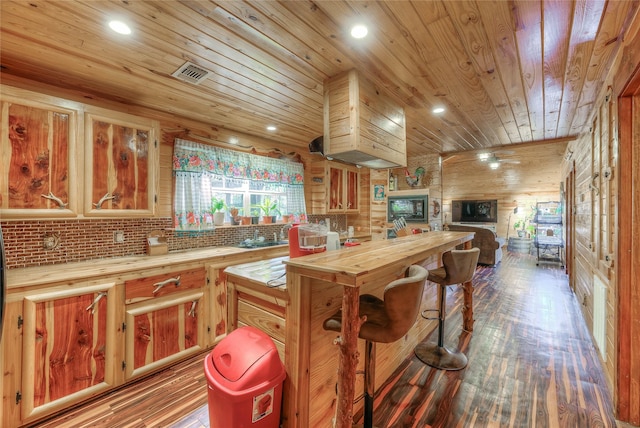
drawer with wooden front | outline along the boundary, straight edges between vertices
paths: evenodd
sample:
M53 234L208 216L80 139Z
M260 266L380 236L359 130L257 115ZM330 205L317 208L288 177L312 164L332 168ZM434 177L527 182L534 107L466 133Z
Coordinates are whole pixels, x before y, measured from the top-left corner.
M206 270L202 267L192 269L184 270L139 278L125 281L125 303L130 304L189 290L199 289L205 286L206 282Z

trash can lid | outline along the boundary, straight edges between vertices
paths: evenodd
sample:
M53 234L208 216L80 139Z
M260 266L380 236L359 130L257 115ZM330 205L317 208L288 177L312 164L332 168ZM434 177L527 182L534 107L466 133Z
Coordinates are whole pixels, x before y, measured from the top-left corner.
M280 363L278 354L274 344L270 337L260 330L251 326L246 326L232 332L216 346L211 354L212 362L218 373L230 382L236 382L243 378L253 366L265 357L271 357L267 359L277 358L277 362ZM262 363L267 363L267 367L261 367L267 370L258 370L253 376L264 377L268 381L274 374L270 373L269 366L274 362L270 361L262 361ZM253 379L253 381L258 381L258 379Z

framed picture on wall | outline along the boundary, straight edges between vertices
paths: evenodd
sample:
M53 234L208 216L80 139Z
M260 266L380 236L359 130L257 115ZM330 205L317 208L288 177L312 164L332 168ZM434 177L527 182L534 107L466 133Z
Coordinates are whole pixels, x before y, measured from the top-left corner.
M441 206L440 199L438 198L432 198L429 207L429 217L433 219L438 219L440 218L441 210Z
M377 201L384 201L385 199L385 192L384 185L374 185L374 200Z

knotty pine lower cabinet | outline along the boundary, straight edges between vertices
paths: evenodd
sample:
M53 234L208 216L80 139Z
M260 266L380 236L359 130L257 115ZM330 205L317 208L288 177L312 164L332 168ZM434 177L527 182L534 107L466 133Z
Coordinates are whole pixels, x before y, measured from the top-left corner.
M227 288L229 295L229 319L230 327L229 332L244 326L253 326L268 334L273 341L279 353L281 361L285 361L286 312L289 299L286 290L272 288L247 281L227 278Z
M145 374L204 350L208 342L207 337L208 300L205 291L206 271L202 266L194 269L152 276L125 282L125 357L123 366L126 380Z
M115 386L114 375L116 348L116 322L114 318L118 301L115 291L115 282L107 281L93 285L74 284L70 287L50 289L24 297L23 310L22 388L16 396L16 403L21 403L21 417L23 421L35 419L64 408L75 402L85 399Z
M210 341L209 345L213 345L218 343L228 334L228 321L226 275L224 272L226 266L214 265L210 265L208 268L209 275L208 286L209 297L211 304L209 305L210 313L209 315L211 328L209 332Z

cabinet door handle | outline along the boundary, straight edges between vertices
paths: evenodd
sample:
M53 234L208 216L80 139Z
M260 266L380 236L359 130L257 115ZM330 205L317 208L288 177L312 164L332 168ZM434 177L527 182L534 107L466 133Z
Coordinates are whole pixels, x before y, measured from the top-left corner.
M174 278L170 278L160 282L154 283L153 286L156 287L153 292L154 295L158 292L166 285L171 283L175 283L175 286L178 287L180 286L180 276L178 276Z
M196 316L196 307L198 302L199 301L195 300L193 302L192 300L192 305L187 315L195 318Z
M92 303L86 308L86 312L87 311L91 310L91 313L94 314L95 312L95 308L97 304L102 298L107 296L107 292L103 291L101 292L99 292Z
M108 200L111 200L115 199L115 196L110 195L110 193L106 193L98 202L93 204L97 210L102 208L102 204Z
M49 194L47 195L42 194L41 197L51 200L57 203L59 208L61 209L65 208L68 204L69 203L64 203L61 199L53 194L53 192L49 192Z

